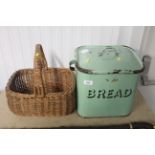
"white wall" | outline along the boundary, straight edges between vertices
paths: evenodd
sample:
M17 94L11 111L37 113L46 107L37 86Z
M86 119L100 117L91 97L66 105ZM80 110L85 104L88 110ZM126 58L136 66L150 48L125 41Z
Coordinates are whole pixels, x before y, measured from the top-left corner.
M141 44L144 28L145 27L118 27L120 26L114 27L76 27L0 27L0 90L4 89L7 81L11 74L16 70L23 68L30 68L33 66L33 62L34 48L36 43L42 43L44 51L46 55L49 66L58 67L62 66L67 67L70 60L74 58L74 49L79 46L89 44L89 45L102 44L124 44L132 47L139 50Z
M144 33L143 38L140 49L141 51L140 56L143 57L144 55L148 55L151 56L152 59L148 75L149 79L154 80L155 80L155 27L146 27ZM155 85L150 85L148 86L139 86L139 89L143 95L153 111L155 112Z
M149 78L150 78L155 80L155 70L154 72L155 68L154 70L155 66L155 27L146 27L143 38L142 43L140 49L141 51L140 56L142 57L144 55L150 55L152 59L151 66L150 64L149 74L148 72Z

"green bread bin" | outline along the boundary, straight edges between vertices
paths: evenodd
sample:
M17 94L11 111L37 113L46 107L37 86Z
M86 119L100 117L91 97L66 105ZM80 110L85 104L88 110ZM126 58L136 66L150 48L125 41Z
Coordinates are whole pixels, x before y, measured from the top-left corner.
M143 64L133 49L126 46L116 45L114 46L82 46L77 48L75 54L76 60L72 60L70 63L70 68L76 70L77 92L77 111L80 116L85 117L107 117L124 116L129 115L132 110L136 89L138 79L139 75L138 74L143 71Z

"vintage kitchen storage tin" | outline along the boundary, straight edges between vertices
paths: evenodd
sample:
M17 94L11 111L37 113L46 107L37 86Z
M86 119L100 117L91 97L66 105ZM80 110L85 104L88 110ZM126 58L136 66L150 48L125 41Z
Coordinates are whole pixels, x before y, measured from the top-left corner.
M105 117L124 116L129 114L132 110L133 104L136 88L138 77L138 73L143 72L143 65L136 53L132 48L126 46L117 45L113 46L82 46L76 49L76 60L70 61L70 69L75 67L77 78L77 110L80 116L87 117Z

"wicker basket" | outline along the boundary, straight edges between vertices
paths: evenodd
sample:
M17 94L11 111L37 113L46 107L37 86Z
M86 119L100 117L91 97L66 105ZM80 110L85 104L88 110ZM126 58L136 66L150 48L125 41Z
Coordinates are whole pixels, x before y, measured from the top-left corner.
M46 59L43 52L41 45L37 44L36 47L35 55L34 60L34 69L28 69L20 70L14 73L11 77L6 87L6 95L8 100L8 104L11 111L18 115L27 116L48 116L52 115L56 116L60 116L68 114L74 111L75 107L75 93L74 91L75 87L75 83L74 74L69 69L61 68L48 68L47 65Z

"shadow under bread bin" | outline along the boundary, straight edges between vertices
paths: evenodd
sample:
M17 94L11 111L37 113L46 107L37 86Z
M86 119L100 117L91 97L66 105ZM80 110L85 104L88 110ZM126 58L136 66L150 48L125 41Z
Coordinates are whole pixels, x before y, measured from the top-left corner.
M9 107L12 112L18 115L27 116L59 116L66 115L74 111L75 109L75 93L74 91L75 87L74 74L69 69L61 68L48 68L45 56L43 52L42 46L38 44L36 47L35 55L34 60L34 69L25 69L17 71L13 74L8 83L6 87L6 94L8 102Z
M83 117L105 117L124 116L129 114L132 110L135 94L139 73L143 71L143 65L136 53L132 48L125 46L118 45L114 46L82 46L76 49L76 60L70 61L70 68L76 70L77 82L77 110L79 115Z

